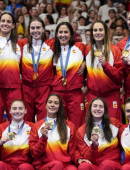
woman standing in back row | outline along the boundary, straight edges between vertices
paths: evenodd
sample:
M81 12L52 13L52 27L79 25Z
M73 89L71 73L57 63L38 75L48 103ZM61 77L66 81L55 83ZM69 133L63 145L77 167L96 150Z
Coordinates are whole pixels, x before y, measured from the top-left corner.
M11 13L5 12L0 16L0 61L0 123L2 122L4 111L6 107L7 116L9 120L11 116L10 116L9 112L11 103L15 98L21 99L22 95L21 94L21 88L20 71L19 67L21 54L19 45L17 43L17 39L16 24L15 19Z
M53 40L49 40L45 41L46 40L44 34L44 28L45 26L43 20L38 17L33 19L32 19L29 24L28 33L28 39L24 39L20 41L22 49L22 61L21 65L22 73L22 88L23 98L26 104L27 108L27 113L25 116L25 120L32 121L30 122L35 122L34 117L35 119L35 113L37 116L37 120L40 120L46 116L45 104L47 96L49 95L50 91L50 86L53 81L54 77L53 66Z
M75 124L76 128L80 127L84 122L85 117L84 104L84 96L81 90L81 87L83 87L84 75L81 75L81 72L83 72L85 68L84 59L84 53L83 55L86 46L80 42L78 42L74 43L74 34L72 26L67 22L62 22L56 28L54 54L54 59L56 67L56 70L54 82L52 84L52 89L53 91L61 96L64 104L65 113L67 118Z
M121 84L123 77L123 63L120 57L121 57L121 53L118 47L110 43L109 35L109 31L107 25L102 21L97 21L92 24L91 36L91 40L90 44L86 48L86 57L87 77L87 89L88 87L87 96L87 101L88 103L87 108L92 99L96 97L100 97L104 98L107 103L109 111L109 116L112 117L119 119L117 120L122 120L121 110L120 93Z

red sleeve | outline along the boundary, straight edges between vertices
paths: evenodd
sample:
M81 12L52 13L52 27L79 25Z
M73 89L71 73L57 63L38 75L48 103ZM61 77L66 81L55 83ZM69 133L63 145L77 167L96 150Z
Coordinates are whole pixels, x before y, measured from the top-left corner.
M49 39L44 42L49 46L50 46L51 49L54 53L54 48L55 38L51 38L53 39Z
M85 53L86 45L80 42L76 42L75 45L77 47L81 50L83 56L85 56ZM85 61L85 58L84 59Z
M85 58L87 56L91 49L90 47L90 43L87 47L86 45L85 52Z
M111 50L113 54L114 58L114 65L112 66L107 62L103 65L102 65L104 73L113 81L118 83L122 83L121 82L123 79L123 69L124 65L120 57L121 57L121 52L119 48L113 44L111 44L111 48L112 46Z
M80 126L82 127L78 129L77 132L76 138L78 149L80 153L80 154L83 158L88 160L94 164L96 163L96 161L98 154L98 147L94 147L92 144L89 146L86 144L84 140L85 130L86 125L82 125L84 126Z
M125 47L127 40L128 37L123 38L118 44L118 48L119 47L121 51L123 51Z
M29 140L29 144L31 151L32 156L35 158L37 158L41 156L46 150L47 142L47 138L44 138L42 135L39 139L38 132L39 126L37 126L37 123L35 123L32 128L31 131Z
M69 155L70 155L73 162L77 165L77 161L79 158L80 157L81 158L80 154L77 152L76 151L76 129L73 123L72 123L68 121L66 121L68 126L69 126L71 130L70 133L70 139L68 145L68 149Z
M128 125L129 124L125 125L122 125L119 130L119 135L120 147L121 153L123 150L121 143L121 136L124 130Z

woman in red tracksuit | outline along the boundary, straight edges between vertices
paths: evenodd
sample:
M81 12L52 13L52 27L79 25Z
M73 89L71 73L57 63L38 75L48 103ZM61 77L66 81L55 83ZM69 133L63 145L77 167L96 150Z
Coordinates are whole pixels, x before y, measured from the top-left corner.
M97 21L92 24L91 36L91 40L90 44L86 48L86 57L87 77L87 90L88 88L87 95L87 100L88 104L87 106L88 108L89 104L93 98L97 97L101 97L105 99L107 103L109 111L109 116L112 117L119 119L117 120L122 120L120 94L121 83L123 78L123 63L120 57L121 57L121 53L118 47L112 44L110 44L109 35L109 31L106 24L102 21ZM99 55L98 53L99 52L95 50L100 50ZM97 55L95 53L97 52Z
M124 93L125 102L129 96L130 98L130 55L126 56L125 57L123 56L121 57L124 63L124 88L125 94ZM129 36L124 38L125 39L123 39L118 43L118 47L122 50L120 51L126 50L130 50L130 31L129 32ZM130 12L128 12L127 15L127 23L129 30L130 30L130 18L129 20L130 16Z
M84 103L84 96L81 90L81 87L83 87L84 75L80 74L81 69L85 68L83 63L84 61L84 55L85 45L80 42L78 42L74 43L74 34L72 26L67 22L62 22L56 28L54 54L54 60L56 67L56 71L54 81L52 84L52 89L53 91L61 96L64 104L65 114L66 112L66 119L68 116L68 120L72 121L75 124L76 128L80 127L83 123L85 118Z
M31 128L33 124L33 123L25 121L24 120L24 115L26 114L27 110L24 102L20 99L15 99L11 104L10 113L12 117L12 120L7 122L2 123L0 126L0 170L34 170L33 166L31 164L31 156L28 141L29 143L29 139Z
M128 124L123 125L120 129L119 132L120 142L123 149L122 156L122 162L123 164L121 170L129 170L130 168L130 97L126 100L125 105L124 109L125 113L125 114L128 120Z
M106 103L104 99L99 97L98 97L94 99L93 99L90 104L88 109L88 113L86 123L80 127L77 131L76 139L78 148L77 152L80 152L81 157L82 158L78 159L79 167L78 165L78 170L99 170L97 169L104 170L120 170L121 168L121 164L120 166L121 160L121 155L118 142L118 133L119 129L122 125L117 119L113 118L109 119L108 112L108 108Z
M45 26L43 20L38 17L33 19L32 19L29 24L28 33L28 39L24 39L19 42L21 44L22 52L21 68L22 78L22 90L23 98L26 104L27 108L27 113L25 116L25 120L32 121L30 122L35 122L35 115L37 116L37 120L40 120L46 116L45 104L47 97L50 93L50 86L54 79L53 62L53 49L54 45L53 40L46 40L45 42L44 29Z
M3 12L0 17L0 62L0 123L2 123L4 112L6 108L6 111L8 119L9 120L11 116L9 115L10 106L13 100L17 98L21 99L22 98L21 89L20 70L19 66L20 62L21 53L19 45L17 43L17 39L16 24L14 16L10 13L6 12Z
M35 166L36 170L45 170L49 169L54 170L77 170L77 168L73 163L77 164L77 160L79 155L74 154L75 149L76 145L76 138L75 140L76 135L76 131L75 127L73 123L65 119L63 104L61 97L58 95L53 93L49 95L47 100L46 103L47 116L39 122L35 123L31 131L29 143L32 155L34 159L33 164Z

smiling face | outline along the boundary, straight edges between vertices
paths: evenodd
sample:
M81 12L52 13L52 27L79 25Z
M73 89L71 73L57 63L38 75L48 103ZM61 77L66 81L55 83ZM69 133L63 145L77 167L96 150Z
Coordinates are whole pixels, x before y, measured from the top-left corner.
M130 13L128 13L127 18L127 24L130 31Z
M33 21L32 23L31 21L30 28L30 34L32 37L33 38L36 40L41 40L42 39L42 35L44 32L44 28L42 27L42 23L38 21Z
M59 109L59 98L56 96L50 96L46 104L47 116L52 118L56 118L57 117L57 113Z
M11 106L10 113L12 117L12 120L16 122L20 122L24 119L24 115L25 115L27 111L25 107L25 106L22 101L14 101Z
M11 16L7 14L4 14L1 18L0 24L1 30L1 34L2 32L3 36L5 36L9 37L11 33L11 31L15 26L15 24L13 24L13 21Z
M103 102L99 99L98 99L94 101L93 101L91 109L91 113L93 117L93 121L96 122L100 121L100 119L101 121L104 114L104 106Z
M69 45L69 41L71 36L69 28L65 25L61 25L58 30L57 36L60 42L60 45L63 46Z
M95 23L93 27L93 39L94 37L95 41L99 42L97 41L103 41L105 36L105 31L104 26L100 23Z
M130 124L130 103L127 103L125 106L125 113L127 118L128 118Z

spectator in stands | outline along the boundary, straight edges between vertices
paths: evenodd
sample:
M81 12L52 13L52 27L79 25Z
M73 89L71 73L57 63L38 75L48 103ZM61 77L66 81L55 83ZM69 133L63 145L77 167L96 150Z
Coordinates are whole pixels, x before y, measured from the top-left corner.
M128 36L129 33L126 27L125 22L122 18L117 18L115 21L115 25L118 26L123 26L124 28L124 30L123 31L125 36ZM115 28L111 28L109 29L110 33L110 39L112 42L112 37L116 35L116 26Z
M43 13L38 16L41 18L44 22L44 20L47 14L48 15L52 15L53 18L55 23L56 23L58 16L58 15L55 4L49 3L48 3L45 8Z
M70 22L69 17L67 11L67 7L63 5L61 6L60 6L58 11L59 15L59 18L57 20L57 25L62 22Z
M74 22L71 24L73 29L75 42L82 42L82 40L81 35L77 33L78 27L78 26L77 22Z
M29 0L28 7L30 15L31 13L33 8L36 8L36 4L38 3L37 0Z
M28 27L30 19L30 15L28 10L26 6L23 6L22 9L22 13L24 16L25 30L25 36L27 36L28 32Z
M125 9L125 4L123 2L119 2L118 7L117 17L121 17L126 23L127 21L127 11Z
M82 158L78 160L79 165L78 170L99 170L97 169L104 170L120 170L121 168L120 162L121 156L121 155L119 147L118 134L119 129L122 125L117 119L113 118L110 119L108 113L108 107L104 99L97 97L92 100L90 104L88 109L88 113L86 121L86 123L79 128L77 132L76 138L78 149Z
M54 20L52 16L53 15L46 15L45 20L44 18L45 23L44 21L45 25L45 29L48 30L50 30L50 39L54 37L55 35L55 30L57 25L55 23L54 25Z
M12 120L5 122L0 125L0 158L1 156L0 165L0 170L17 170L15 169L22 170L34 170L33 166L31 164L31 156L30 152L29 145L28 145L31 128L33 124L24 120L24 115L26 114L27 110L24 102L22 101L24 100L15 99L11 104L10 111L11 117L12 115Z
M81 88L83 85L83 81L84 77L83 73L85 68L84 56L83 54L86 46L80 42L75 43L74 38L74 34L72 26L67 22L62 22L57 26L55 36L54 59L56 67L56 71L54 81L52 84L52 90L61 96L64 104L65 113L67 118L75 124L76 128L80 127L83 124L85 116L84 105L84 96L81 90ZM66 69L64 72L64 66L66 66L65 69ZM66 63L65 61L66 58Z
M19 66L20 62L21 52L19 45L15 42L17 42L17 39L16 24L14 16L9 12L3 12L0 18L0 63L0 124L2 121L5 109L6 107L6 109L8 120L10 120L10 113L9 115L10 106L13 100L17 98L21 99L22 98L21 91L20 69Z
M109 15L110 19L105 21L106 24L107 22L108 30L110 28L115 29L116 27L116 11L114 9L110 9L109 11Z
M94 10L90 10L88 13L88 17L85 24L86 26L91 24L92 23L96 21L97 17L97 15L96 15Z
M38 12L36 8L34 6L31 11L31 19L36 18L34 17L38 17Z
M45 9L46 5L42 2L40 4L39 2L36 6L36 7L38 11L39 15L43 13Z
M5 11L5 4L4 0L0 0L0 11L1 13Z
M85 29L85 33L86 43L85 41L86 46L90 44L90 41L91 29L87 29L86 31Z
M21 34L19 33L24 34L25 34L25 27L24 18L23 14L19 15L18 15L16 19L17 33L17 34Z
M36 170L44 169L59 170L77 170L77 168L73 163L74 161L77 165L77 154L75 157L74 153L76 145L76 141L75 138L76 132L75 127L73 123L67 120L65 120L65 116L64 112L63 103L61 97L58 95L53 93L48 96L46 103L46 109L47 115L45 118L38 122L34 124L33 128L31 131L29 143L30 149L31 147L31 152L34 159L33 164L35 166Z
M86 19L82 16L81 15L78 19L79 26L85 26L86 22Z
M109 111L109 116L112 117L119 119L117 120L122 120L121 106L120 99L120 94L119 94L123 77L123 63L121 60L121 53L118 47L113 44L110 44L110 40L109 31L107 25L102 21L96 21L96 22L92 24L91 37L90 46L89 44L86 48L86 56L87 76L87 89L88 87L87 96L87 103L88 101L87 107L87 109L92 99L96 97L103 97L107 103ZM100 50L100 53L95 54L95 50Z
M20 33L19 33L17 37L18 37L17 40L25 39L24 38L24 34Z
M128 123L124 125L121 127L119 132L120 142L123 149L122 156L122 162L123 164L121 170L129 170L130 168L130 151L129 153L130 149L130 141L129 143L130 139L129 133L130 129L130 98L128 98L125 103L124 111L126 116L128 120Z
M12 12L13 15L15 15L15 9L20 8L22 8L22 5L17 4L16 1L17 0L9 0L11 1L11 5L10 5L6 7L6 11L8 11Z
M118 41L121 41L125 36L124 31L124 27L120 25L121 26L116 26L116 32L115 36L112 37L112 43L116 45L120 42Z
M99 8L98 15L98 20L100 20L104 21L109 20L109 16L108 13L110 9L114 9L117 13L117 8L113 7L114 0L107 0L107 4L104 5Z
M45 30L46 39L49 39L50 37L50 31L49 30Z

